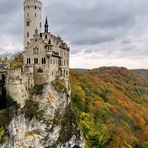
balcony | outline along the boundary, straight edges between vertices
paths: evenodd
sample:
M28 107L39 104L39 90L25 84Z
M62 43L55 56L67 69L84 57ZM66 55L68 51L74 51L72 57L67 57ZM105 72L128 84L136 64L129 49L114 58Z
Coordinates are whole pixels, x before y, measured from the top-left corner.
M52 52L54 51L46 51L46 53L47 57L48 57L52 56Z

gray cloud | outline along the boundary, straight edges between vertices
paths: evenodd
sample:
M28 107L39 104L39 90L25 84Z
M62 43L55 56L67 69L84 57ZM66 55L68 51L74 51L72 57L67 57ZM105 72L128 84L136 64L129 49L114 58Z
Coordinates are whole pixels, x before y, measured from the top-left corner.
M76 54L80 52L84 49L84 53L93 53L98 52L104 54L104 56L111 55L114 57L118 56L118 57L147 56L148 54L148 26L148 20L147 22L148 14L148 1L146 0L127 0L77 0L73 1L65 0L43 0L43 22L46 14L48 15L49 21L50 31L57 35L61 35L70 45L72 50L71 54ZM14 1L6 0L0 0L0 31L1 35L0 38L1 42L0 49L0 53L4 48L6 51L10 49L5 45L10 44L13 46L15 41L18 45L17 46L18 50L23 47L22 43L23 39L23 1L13 0ZM7 39L10 42L6 42Z

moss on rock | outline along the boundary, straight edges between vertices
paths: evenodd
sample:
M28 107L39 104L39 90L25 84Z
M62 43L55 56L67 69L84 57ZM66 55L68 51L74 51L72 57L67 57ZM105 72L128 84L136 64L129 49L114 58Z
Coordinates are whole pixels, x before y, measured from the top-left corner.
M43 110L39 110L39 103L35 101L30 99L31 100L26 100L25 106L22 108L22 113L24 113L26 118L29 118L30 120L34 117L36 117L36 119L41 120L43 119L44 111Z
M57 92L66 93L67 93L67 91L64 80L61 80L57 79L53 81L52 84L56 90Z

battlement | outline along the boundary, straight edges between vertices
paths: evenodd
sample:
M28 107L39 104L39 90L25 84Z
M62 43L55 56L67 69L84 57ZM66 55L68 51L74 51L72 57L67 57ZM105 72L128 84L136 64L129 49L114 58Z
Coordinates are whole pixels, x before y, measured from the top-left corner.
M18 77L8 77L7 81L7 85L18 85L22 84L22 79Z
M35 6L41 8L42 4L43 3L39 0L25 0L24 3L24 8L27 8L29 6Z
M9 70L8 68L8 73L21 73L22 71L22 69L20 68L10 68Z
M13 69L8 69L7 73L7 77L8 79L11 78L11 79L14 78L14 79L19 77L20 79L22 75L22 69L20 68L13 68L15 69L11 68Z

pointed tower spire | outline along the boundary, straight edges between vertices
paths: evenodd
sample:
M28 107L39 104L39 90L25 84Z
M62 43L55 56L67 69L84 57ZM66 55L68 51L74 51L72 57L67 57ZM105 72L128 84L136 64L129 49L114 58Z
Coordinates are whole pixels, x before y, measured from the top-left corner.
M44 24L45 29L45 33L48 33L48 20L46 15L45 26Z

